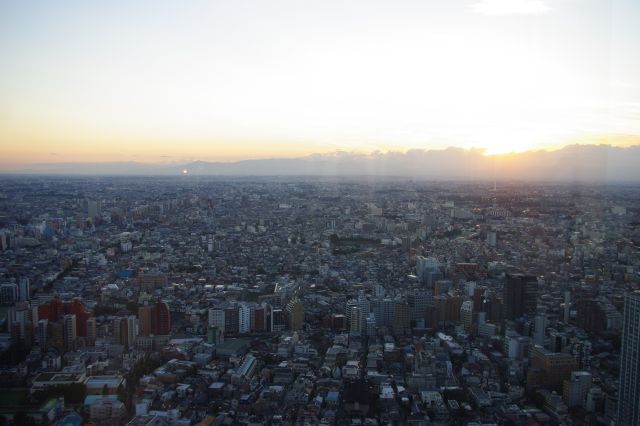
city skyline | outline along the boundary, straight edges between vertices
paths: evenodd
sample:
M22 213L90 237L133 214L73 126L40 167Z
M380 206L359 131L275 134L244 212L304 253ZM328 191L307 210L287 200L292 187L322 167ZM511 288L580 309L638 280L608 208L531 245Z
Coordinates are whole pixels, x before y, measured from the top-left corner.
M640 136L640 39L635 27L640 10L632 1L570 0L457 0L443 4L407 1L392 5L386 2L258 3L197 2L179 6L172 2L125 4L69 4L4 2L0 7L0 50L5 53L0 60L0 169L7 171L38 163L135 161L145 163L177 163L196 160L224 162L270 158L293 158L344 151L364 153L442 149L449 147L484 149L486 154L557 149L569 144L603 141L615 146L629 146L629 138Z

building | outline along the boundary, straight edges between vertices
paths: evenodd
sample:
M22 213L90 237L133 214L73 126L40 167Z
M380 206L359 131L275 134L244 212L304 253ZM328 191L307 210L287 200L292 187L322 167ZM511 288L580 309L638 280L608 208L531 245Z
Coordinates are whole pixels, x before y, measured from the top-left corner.
M392 324L394 332L400 334L404 334L410 331L410 311L408 303L399 301L396 301L394 308L394 319Z
M100 217L101 215L101 203L98 201L91 200L87 200L87 208L88 218L95 220L95 219Z
M48 343L49 330L49 321L45 319L38 320L37 329L37 338L38 342L41 347L46 347Z
M86 379L85 383L87 395L113 395L117 394L119 387L126 387L126 381L122 376L110 375L102 375L98 376L91 376Z
M576 302L577 313L576 320L576 325L592 334L601 334L611 332L616 332L620 330L622 326L622 316L614 306L610 302L605 299L595 299L581 299Z
M459 321L460 317L460 309L462 305L462 298L459 296L452 296L448 294L434 296L434 304L433 309L428 310L427 319L427 326L436 329L448 321Z
M350 327L349 329L350 335L357 336L362 335L362 312L358 306L350 306Z
M120 401L109 398L101 398L90 405L89 410L91 420L100 424L108 425L111 424L118 424L121 419L125 416L126 412L125 404Z
M141 272L136 278L138 285L141 290L150 291L160 288L166 287L168 283L168 279L166 274L156 273L147 273Z
M551 388L561 388L564 380L569 379L573 371L577 370L578 365L575 359L571 354L560 352L552 352L539 346L535 346L531 355L531 366L528 376L527 385L534 387L540 385Z
M425 284L430 289L435 281L440 278L439 264L436 258L430 257L417 256L416 261L416 274L421 283Z
M302 330L304 323L304 307L302 302L299 299L295 298L289 302L286 307L285 310L288 320L289 328L292 330Z
M63 301L56 295L50 302L39 305L37 309L38 315L38 319L46 319L51 323L61 321L65 315L72 314L76 316L76 329L78 337L87 337L87 322L92 315L85 307L78 297L68 301Z
M225 317L225 334L234 334L239 332L239 312L237 306L231 306L224 309Z
M546 325L547 319L545 315L539 314L541 315L536 315L534 322L534 343L540 346L544 346L545 339Z
M568 408L580 406L584 407L587 394L592 385L592 374L586 371L575 371L571 373L571 377L563 382L563 399Z
M154 328L155 328L153 306L142 306L138 308L139 332L139 336L148 336L153 333Z
M532 317L536 314L537 306L537 290L538 286L537 277L529 275L519 274L507 274L504 286L504 293L503 297L504 309L504 318L510 320L514 320L526 315Z
M620 381L618 403L618 420L619 424L637 425L640 424L640 312L640 292L635 292L625 296L624 300L622 341L620 365Z
M473 324L473 314L474 302L471 300L467 300L462 303L460 310L460 318L463 325L466 333L471 333Z
M249 305L244 303L240 303L238 307L238 333L249 333L251 329L251 309Z
M424 320L427 312L428 308L433 306L433 296L431 291L415 291L408 295L407 298L410 310L411 320L415 321L418 320Z
M218 327L213 325L209 325L207 329L207 342L210 344L215 344L217 345L223 342L224 340L223 336L222 331L223 330Z
M225 330L225 313L224 309L218 308L212 308L208 310L208 325L217 327L220 330Z
M155 334L162 335L169 335L171 331L171 317L169 308L167 303L157 300L155 307Z
M29 278L22 278L19 280L18 289L18 301L26 301L30 300L30 282Z
M268 306L265 304L259 306L255 306L251 311L251 330L254 332L263 332L267 331L267 318Z
M87 322L87 340L91 343L95 342L97 336L96 333L96 322L95 318L90 318Z
M75 314L66 314L63 318L64 346L68 349L73 349L74 347L77 336L77 320Z
M273 309L271 313L271 331L275 332L279 332L284 330L286 326L286 320L284 312L282 309Z
M127 347L133 347L135 340L139 333L138 334L139 327L138 320L135 316L131 315L126 318L127 328Z
M0 286L0 304L9 306L13 304L18 301L18 286L14 283L5 283Z

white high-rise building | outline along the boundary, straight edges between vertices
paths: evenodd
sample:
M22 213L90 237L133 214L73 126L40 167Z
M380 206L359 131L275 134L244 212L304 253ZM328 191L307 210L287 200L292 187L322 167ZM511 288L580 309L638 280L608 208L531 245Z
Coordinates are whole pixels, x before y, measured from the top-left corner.
M623 329L622 333L620 367L620 381L618 403L618 423L621 425L640 425L640 309L640 292L635 292L625 296L624 302L623 319Z
M350 310L350 335L358 336L362 334L362 328L363 318L361 309L357 306L353 306Z
M366 320L371 310L370 307L370 303L365 294L361 292L358 297L357 305L360 309L361 313L361 330L366 330Z
M127 316L127 342L129 347L133 347L136 338L139 334L139 323L137 317L133 315Z
M544 346L546 326L546 315L536 315L534 323L534 343L540 346Z
M466 333L470 333L472 329L473 321L473 312L474 304L472 300L467 300L462 303L460 310L460 317Z
M239 330L238 328L239 333L249 333L251 328L251 309L249 305L242 303L238 307L239 311L238 313L239 321Z

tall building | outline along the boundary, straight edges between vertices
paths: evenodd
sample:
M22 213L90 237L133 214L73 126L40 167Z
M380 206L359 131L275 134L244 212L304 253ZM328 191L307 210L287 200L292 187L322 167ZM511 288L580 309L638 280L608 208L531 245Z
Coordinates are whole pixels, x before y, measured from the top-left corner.
M395 300L388 298L376 300L375 307L375 312L374 312L378 326L383 326L390 327L393 323L394 318Z
M91 200L87 200L87 209L88 217L93 220L101 216L101 203L98 201Z
M350 324L349 333L354 336L358 336L362 334L362 312L358 306L351 306L350 309Z
M225 315L225 334L229 334L229 333L233 334L238 333L239 329L239 312L237 306L231 306L224 309Z
M286 322L285 315L282 309L272 309L271 314L270 323L271 321L271 331L275 332L279 332L285 329Z
M439 264L436 258L430 257L417 256L416 263L416 274L419 280L429 288L431 288L434 282L441 277L439 270Z
M74 347L77 336L77 319L75 314L66 314L63 318L63 327L64 345L66 349L71 349Z
M154 316L153 307L146 305L138 308L139 330L139 334L142 336L148 336L153 333L154 325Z
M32 324L31 311L26 303L19 303L15 306L10 308L7 313L7 320L10 332L13 339L19 340L29 344L31 340L33 327Z
M29 278L22 278L19 280L18 289L18 300L21 301L26 301L30 300L30 282Z
M251 309L249 305L244 303L240 303L238 309L238 333L250 333L251 317Z
M472 331L473 321L473 316L474 302L471 300L467 300L462 303L460 310L460 317L466 333L470 333Z
M503 298L505 319L514 320L526 315L532 317L536 314L537 304L537 290L538 286L537 277L529 275L519 274L507 274L504 286L504 296Z
M362 323L361 327L363 331L366 327L366 319L371 311L370 303L363 291L360 291L357 301L357 305L360 309L362 318Z
M91 343L95 342L97 336L96 331L96 322L95 318L90 318L87 322L87 340Z
M370 312L366 319L366 334L369 336L375 336L376 332L376 321L375 314Z
M407 296L407 300L409 305L410 311L411 320L421 320L425 319L426 313L428 308L433 306L433 296L431 291L415 291Z
M171 331L171 320L170 311L167 303L157 300L155 307L155 322L156 334L161 335L169 335Z
M410 312L408 303L399 301L396 301L394 307L394 317L392 326L395 333L400 334L404 334L410 331Z
M570 408L578 406L584 406L585 404L587 394L592 385L592 374L586 371L573 371L569 379L564 381L563 386L563 399L566 405Z
M294 298L286 305L285 311L287 315L290 330L301 330L304 324L304 307L302 302L298 299Z
M48 320L44 319L38 321L37 330L37 339L39 344L43 349L48 343L48 334L49 336L48 329L49 327Z
M5 305L13 305L18 299L18 286L14 283L5 283L0 286L0 304Z
M622 316L615 307L607 300L603 298L601 299L581 299L576 302L577 313L576 320L576 325L592 334L601 334L611 332L616 332L620 330L622 326Z
M534 323L534 343L540 346L544 346L547 319L545 315L539 314L541 315L536 315Z
M76 316L77 337L86 337L87 328L86 324L88 319L92 316L90 312L86 310L84 305L79 298L75 298L70 301L62 301L57 295L48 303L42 304L38 306L38 319L46 319L52 322L62 321L64 315L71 314Z
M622 341L620 365L620 381L618 403L618 421L620 425L640 425L640 379L640 292L635 292L625 296L624 303Z
M251 330L254 332L262 332L267 331L267 316L268 308L266 304L262 304L262 305L254 307L251 312Z
M129 348L133 347L135 340L139 333L139 325L138 320L135 315L131 315L126 318L127 326L127 344Z
M208 312L208 324L216 327L223 332L225 329L225 313L224 309L220 308L211 308Z
M528 373L527 385L531 386L540 385L550 387L561 388L565 379L569 379L572 372L578 369L578 365L575 359L571 354L560 352L557 353L549 351L539 346L535 346L531 353L531 367Z

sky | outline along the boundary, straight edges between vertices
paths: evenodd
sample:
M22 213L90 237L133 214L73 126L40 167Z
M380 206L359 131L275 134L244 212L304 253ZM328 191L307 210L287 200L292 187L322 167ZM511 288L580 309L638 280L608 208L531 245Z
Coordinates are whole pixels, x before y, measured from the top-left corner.
M555 149L565 144L598 141L621 145L640 132L640 6L637 0L430 0L403 1L345 0L121 1L4 1L0 2L0 168L7 170L35 163L112 161L177 162L194 160L227 161L258 158L294 157L339 151L374 152L438 149L450 146L486 148L488 154L533 149Z

